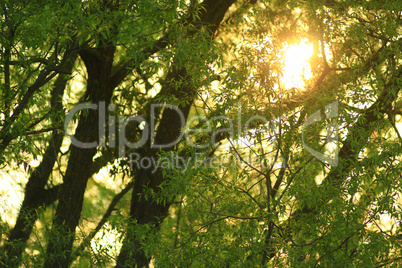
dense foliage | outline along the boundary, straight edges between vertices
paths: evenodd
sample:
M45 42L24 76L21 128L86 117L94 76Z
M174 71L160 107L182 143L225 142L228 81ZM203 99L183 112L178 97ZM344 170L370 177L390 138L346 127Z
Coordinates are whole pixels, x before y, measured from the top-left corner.
M166 0L156 1L108 0L88 1L0 0L0 120L1 214L0 267L87 267L93 265L102 267L243 267L397 267L402 262L401 151L402 24L402 5L399 1L343 0L286 1L226 0L182 1ZM309 59L310 76L290 87L284 80L286 50L302 42L312 45L312 55ZM21 191L21 201L11 194Z

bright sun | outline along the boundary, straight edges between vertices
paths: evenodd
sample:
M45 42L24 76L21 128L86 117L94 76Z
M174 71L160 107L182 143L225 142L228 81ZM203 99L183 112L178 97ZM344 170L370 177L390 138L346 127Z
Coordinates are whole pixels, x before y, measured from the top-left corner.
M313 54L313 45L305 40L304 39L299 43L288 45L286 44L284 49L285 53L284 60L284 68L283 73L282 80L284 84L285 88L289 89L293 87L297 88L301 88L305 85L304 81L310 79L312 75L311 69L308 61Z

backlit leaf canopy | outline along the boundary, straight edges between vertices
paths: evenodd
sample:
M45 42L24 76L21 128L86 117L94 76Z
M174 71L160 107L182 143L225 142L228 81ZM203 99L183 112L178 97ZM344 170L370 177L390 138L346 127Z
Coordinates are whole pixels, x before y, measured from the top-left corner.
M14 1L2 0L0 4L0 123L1 211L0 266L9 267L113 267L397 267L401 261L401 127L401 97L402 5L397 1L257 1L253 0L235 1L149 1ZM76 107L94 107L82 109L70 116ZM75 139L87 145L76 145Z

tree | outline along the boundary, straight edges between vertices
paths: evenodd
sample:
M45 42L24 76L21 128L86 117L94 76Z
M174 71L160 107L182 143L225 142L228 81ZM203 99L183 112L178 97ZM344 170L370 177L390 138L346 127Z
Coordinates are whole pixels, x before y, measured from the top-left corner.
M16 267L22 264L49 267L87 266L91 261L100 266L143 267L153 263L157 266L230 266L301 267L332 266L396 267L401 257L400 219L401 211L399 198L401 166L399 159L401 137L397 127L400 119L401 57L401 5L395 2L351 1L313 1L308 3L296 1L186 1L70 1L61 4L50 1L2 1L1 63L2 83L1 89L0 162L6 174L25 166L24 198L13 226L1 223L6 233L1 245L0 263L7 267ZM287 47L307 41L312 46L311 77L291 88L284 84L284 56ZM118 234L108 245L121 242L121 248L114 251L91 245L97 233L106 230L108 226ZM91 178L105 168L119 190L110 185L96 185ZM89 196L94 189L99 189L109 203L95 204L99 198ZM130 191L129 209L121 201ZM33 158L41 162L35 167L28 166ZM86 225L99 219L91 231ZM383 223L386 216L391 224Z

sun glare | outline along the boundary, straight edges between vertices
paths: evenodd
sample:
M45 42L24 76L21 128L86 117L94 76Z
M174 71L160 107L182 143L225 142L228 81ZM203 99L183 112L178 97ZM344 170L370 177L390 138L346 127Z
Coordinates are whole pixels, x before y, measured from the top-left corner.
M311 69L308 61L313 54L313 45L305 40L303 40L299 43L290 45L286 45L284 51L284 69L282 79L285 88L289 89L293 87L298 88L304 87L305 83L304 81L310 79L312 75Z

